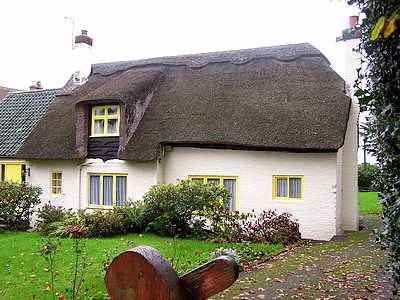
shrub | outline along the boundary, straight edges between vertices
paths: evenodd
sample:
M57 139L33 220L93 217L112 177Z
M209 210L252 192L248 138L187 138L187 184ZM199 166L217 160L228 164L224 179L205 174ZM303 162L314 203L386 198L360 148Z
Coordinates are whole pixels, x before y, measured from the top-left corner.
M140 233L144 231L147 225L145 221L145 207L143 201L139 201L135 202L129 202L126 206L120 207L114 207L114 213L122 217L123 219L124 225L127 232Z
M191 225L195 217L208 217L218 215L219 211L224 210L229 198L229 194L226 189L212 184L202 184L188 180L182 181L175 185L171 184L163 184L154 186L145 194L144 198L145 211L144 215L145 221L148 225L147 230L156 234L167 236L173 236L178 235L185 236L191 233Z
M374 165L366 163L358 165L358 186L360 190L366 190L371 191L369 190L374 190L374 184L376 179L378 175L378 168Z
M90 237L110 237L116 235L124 234L127 232L123 215L119 214L116 211L112 210L107 212L100 211L88 212L82 211L78 212L77 219L79 220L76 223L80 225L88 231L87 235Z
M36 224L35 223L36 230L40 232L41 234L48 235L54 228L54 223L58 222L62 222L65 218L71 214L70 210L66 210L60 206L54 206L49 203L38 209L38 220Z
M36 205L40 203L41 188L24 183L20 184L16 183L0 182L0 220L11 230L25 230L29 227L30 219Z
M241 242L244 240L249 240L250 234L248 234L249 227L251 226L251 220L255 218L255 215L251 213L243 213L236 211L230 211L227 209L221 209L220 211L216 211L211 213L208 217L210 218L210 227L212 232L213 238L215 242Z
M278 243L283 243L284 245L288 245L296 242L301 239L301 235L299 229L299 224L295 221L291 220L291 215L287 213L283 213L279 215L275 211L269 210L262 213L253 221L251 225L247 235L249 240L256 242L277 244Z

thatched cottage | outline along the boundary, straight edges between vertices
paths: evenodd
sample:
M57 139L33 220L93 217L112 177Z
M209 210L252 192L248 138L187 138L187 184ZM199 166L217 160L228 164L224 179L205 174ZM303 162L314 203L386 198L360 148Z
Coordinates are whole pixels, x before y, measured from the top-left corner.
M224 185L231 193L230 209L244 211L273 209L290 212L299 221L302 238L328 240L346 230L358 230L357 189L357 126L358 108L345 93L345 82L331 67L325 56L310 44L297 44L281 46L111 63L95 64L87 81L79 87L9 94L0 105L1 126L0 147L3 180L7 179L8 164L20 164L19 172L24 175L26 181L44 188L43 201L75 209L104 209L123 204L130 199L140 199L151 186L158 183L173 183L184 178ZM11 107L21 110L21 114L5 118ZM29 108L35 113L25 113Z

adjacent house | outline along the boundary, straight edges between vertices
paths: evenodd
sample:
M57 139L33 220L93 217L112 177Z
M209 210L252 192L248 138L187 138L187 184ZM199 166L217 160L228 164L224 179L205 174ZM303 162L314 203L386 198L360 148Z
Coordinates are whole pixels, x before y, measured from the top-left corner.
M0 103L4 97L10 92L13 92L18 90L6 87L0 86Z
M329 62L321 52L310 44L291 45L111 63L95 64L87 81L78 87L9 94L0 106L1 122L0 154L7 179L7 164L18 162L25 180L43 188L43 201L75 209L106 209L126 203L128 199L139 200L151 186L158 183L174 183L178 180L187 179L218 184L227 188L231 195L230 209L234 210L259 212L270 209L289 212L299 220L302 237L320 240L328 240L346 230L358 230L357 183L357 128L358 106L345 93L345 81L330 68Z

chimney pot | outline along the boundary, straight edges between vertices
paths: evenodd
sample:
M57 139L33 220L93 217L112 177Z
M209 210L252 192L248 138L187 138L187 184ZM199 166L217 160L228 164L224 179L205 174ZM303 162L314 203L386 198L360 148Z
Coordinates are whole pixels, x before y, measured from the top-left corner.
M358 25L359 17L357 16L350 16L349 19L349 29L356 27Z
M42 84L41 86L41 81L33 81L29 88L31 90L39 90L43 89Z

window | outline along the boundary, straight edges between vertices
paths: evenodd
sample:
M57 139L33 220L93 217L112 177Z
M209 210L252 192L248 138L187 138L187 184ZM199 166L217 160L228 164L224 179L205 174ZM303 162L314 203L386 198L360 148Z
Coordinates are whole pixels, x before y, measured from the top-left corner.
M51 173L50 184L50 190L51 194L57 195L61 195L62 193L62 173L60 172L53 172Z
M24 164L20 163L3 163L2 165L1 163L0 174L0 180L9 182L20 183L25 182L25 173L26 167Z
M237 199L238 201L237 192L237 177L233 176L189 176L189 179L195 182L199 182L204 184L208 183L213 184L215 184L219 186L224 187L229 191L230 197L228 205L228 208L232 211L237 209L238 204Z
M0 180L1 182L5 181L5 164L1 164L0 175Z
M119 136L120 116L120 105L105 105L103 106L96 106L92 107L92 118L91 135L92 137L109 136Z
M278 175L280 176L273 176L273 199L282 200L303 200L303 176L284 176Z
M127 175L121 174L91 174L89 177L89 206L109 207L118 206L122 206L126 204L127 192Z

